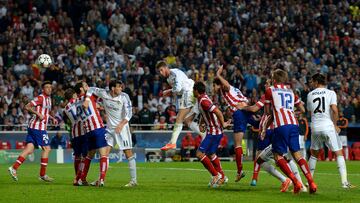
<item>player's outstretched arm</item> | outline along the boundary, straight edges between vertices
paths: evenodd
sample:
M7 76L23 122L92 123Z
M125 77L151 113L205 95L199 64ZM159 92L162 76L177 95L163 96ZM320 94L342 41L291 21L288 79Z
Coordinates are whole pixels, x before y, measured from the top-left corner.
M230 85L228 81L222 77L222 74L221 76L223 69L223 65L221 65L220 67L219 65L217 72L216 71L216 76L220 81L221 83L224 87L226 91L230 90Z
M258 106L255 104L251 106L246 106L241 109L243 110L255 113L256 112L260 110L259 106Z
M215 114L222 125L223 128L226 128L230 125L231 121L232 120L228 120L226 123L224 120L224 118L222 113L217 107L214 111Z
M94 87L90 87L87 91L86 93L86 97L84 102L83 104L83 108L86 109L89 107L89 102L90 104L91 99L90 99L92 95L94 95L100 98L104 98L106 94L106 90L101 88Z

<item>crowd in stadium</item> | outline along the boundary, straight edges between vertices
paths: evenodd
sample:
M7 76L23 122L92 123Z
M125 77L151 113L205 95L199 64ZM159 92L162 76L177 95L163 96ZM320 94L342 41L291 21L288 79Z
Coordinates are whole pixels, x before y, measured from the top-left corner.
M265 82L274 68L282 68L288 72L292 87L304 102L309 91L309 77L317 72L327 75L329 89L336 90L341 114L351 122L360 122L360 10L355 0L311 1L233 1L222 0L194 1L147 1L105 0L101 1L59 0L39 1L0 1L0 125L7 125L1 129L12 130L26 130L26 124L31 117L23 105L39 94L41 81L50 80L53 84L53 109L52 114L62 121L60 105L64 102L64 90L79 80L86 80L90 86L106 87L112 78L120 78L126 85L126 92L130 95L134 106L133 124L156 124L155 129L166 129L168 123L173 123L176 116L176 110L174 98L162 96L162 90L168 86L155 70L155 65L158 60L164 60L172 67L182 69L191 79L205 81L210 95L217 65L225 65L224 77L251 99L252 104L262 95ZM54 65L47 69L39 68L34 61L42 52L52 56ZM221 102L218 97L213 100ZM13 127L20 124L24 127Z

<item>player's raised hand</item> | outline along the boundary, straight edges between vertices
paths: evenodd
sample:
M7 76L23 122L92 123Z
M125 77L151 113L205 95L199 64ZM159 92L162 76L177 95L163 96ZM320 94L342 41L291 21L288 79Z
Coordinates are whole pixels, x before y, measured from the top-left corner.
M218 68L217 73L216 71L216 76L221 76L223 69L223 65L220 65Z

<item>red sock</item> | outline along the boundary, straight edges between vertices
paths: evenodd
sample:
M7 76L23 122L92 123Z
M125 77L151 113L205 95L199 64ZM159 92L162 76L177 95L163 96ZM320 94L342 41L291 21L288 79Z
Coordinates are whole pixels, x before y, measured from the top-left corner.
M106 174L108 167L108 157L104 156L103 155L100 159L100 177L99 179L104 181L105 179Z
M48 162L48 158L41 158L41 165L40 172L40 176L45 176L46 174L46 169Z
M13 167L13 169L17 170L21 164L25 161L25 158L21 156L19 156L15 162L12 167Z
M79 170L79 168L81 161L81 157L75 156L74 160L74 164L75 174L77 174Z
M257 162L257 159L255 159L254 162L253 174L252 178L253 180L257 180L258 179L258 175L260 170L260 166Z
M207 155L203 156L200 160L204 166L212 175L212 176L216 176L218 173L217 171L208 157L206 156Z
M211 161L216 171L220 173L222 176L223 179L224 177L225 176L223 171L222 168L221 163L218 157L215 155L213 159Z
M309 183L313 182L313 180L310 172L309 167L307 163L304 158L302 158L297 161L297 162L301 169L303 173L307 179Z
M87 175L90 167L91 159L90 157L86 157L85 160L84 158L81 164L82 164L81 170L82 169L80 174L80 178L82 181L86 181ZM77 178L78 180L78 177Z
M276 162L277 164L284 173L285 174L292 180L294 184L298 181L293 173L290 168L287 162L284 158L281 158Z
M237 146L239 147L235 147L235 155L236 159L237 169L238 174L240 174L241 173L243 168L242 163L242 159L243 151L241 146Z

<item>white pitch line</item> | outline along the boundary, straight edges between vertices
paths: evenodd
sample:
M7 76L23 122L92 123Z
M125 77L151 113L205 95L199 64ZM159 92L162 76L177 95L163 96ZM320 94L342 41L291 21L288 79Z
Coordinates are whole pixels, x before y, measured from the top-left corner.
M166 170L183 171L194 171L201 172L205 172L208 171L204 169L188 168L163 168L145 167L137 167L137 169L144 169L161 170ZM339 174L337 173L330 173L316 172L315 170L315 173L320 175L335 176L339 176ZM128 169L128 167L113 166L109 166L109 168L115 168ZM349 173L346 175L351 176L360 176L360 173ZM70 166L69 167L65 166L61 166L63 167L55 167L58 168L74 168ZM223 171L232 172L237 172L237 170L225 170ZM244 170L244 171L248 173L252 173L252 171ZM268 172L262 171L259 172L262 173L266 173Z

